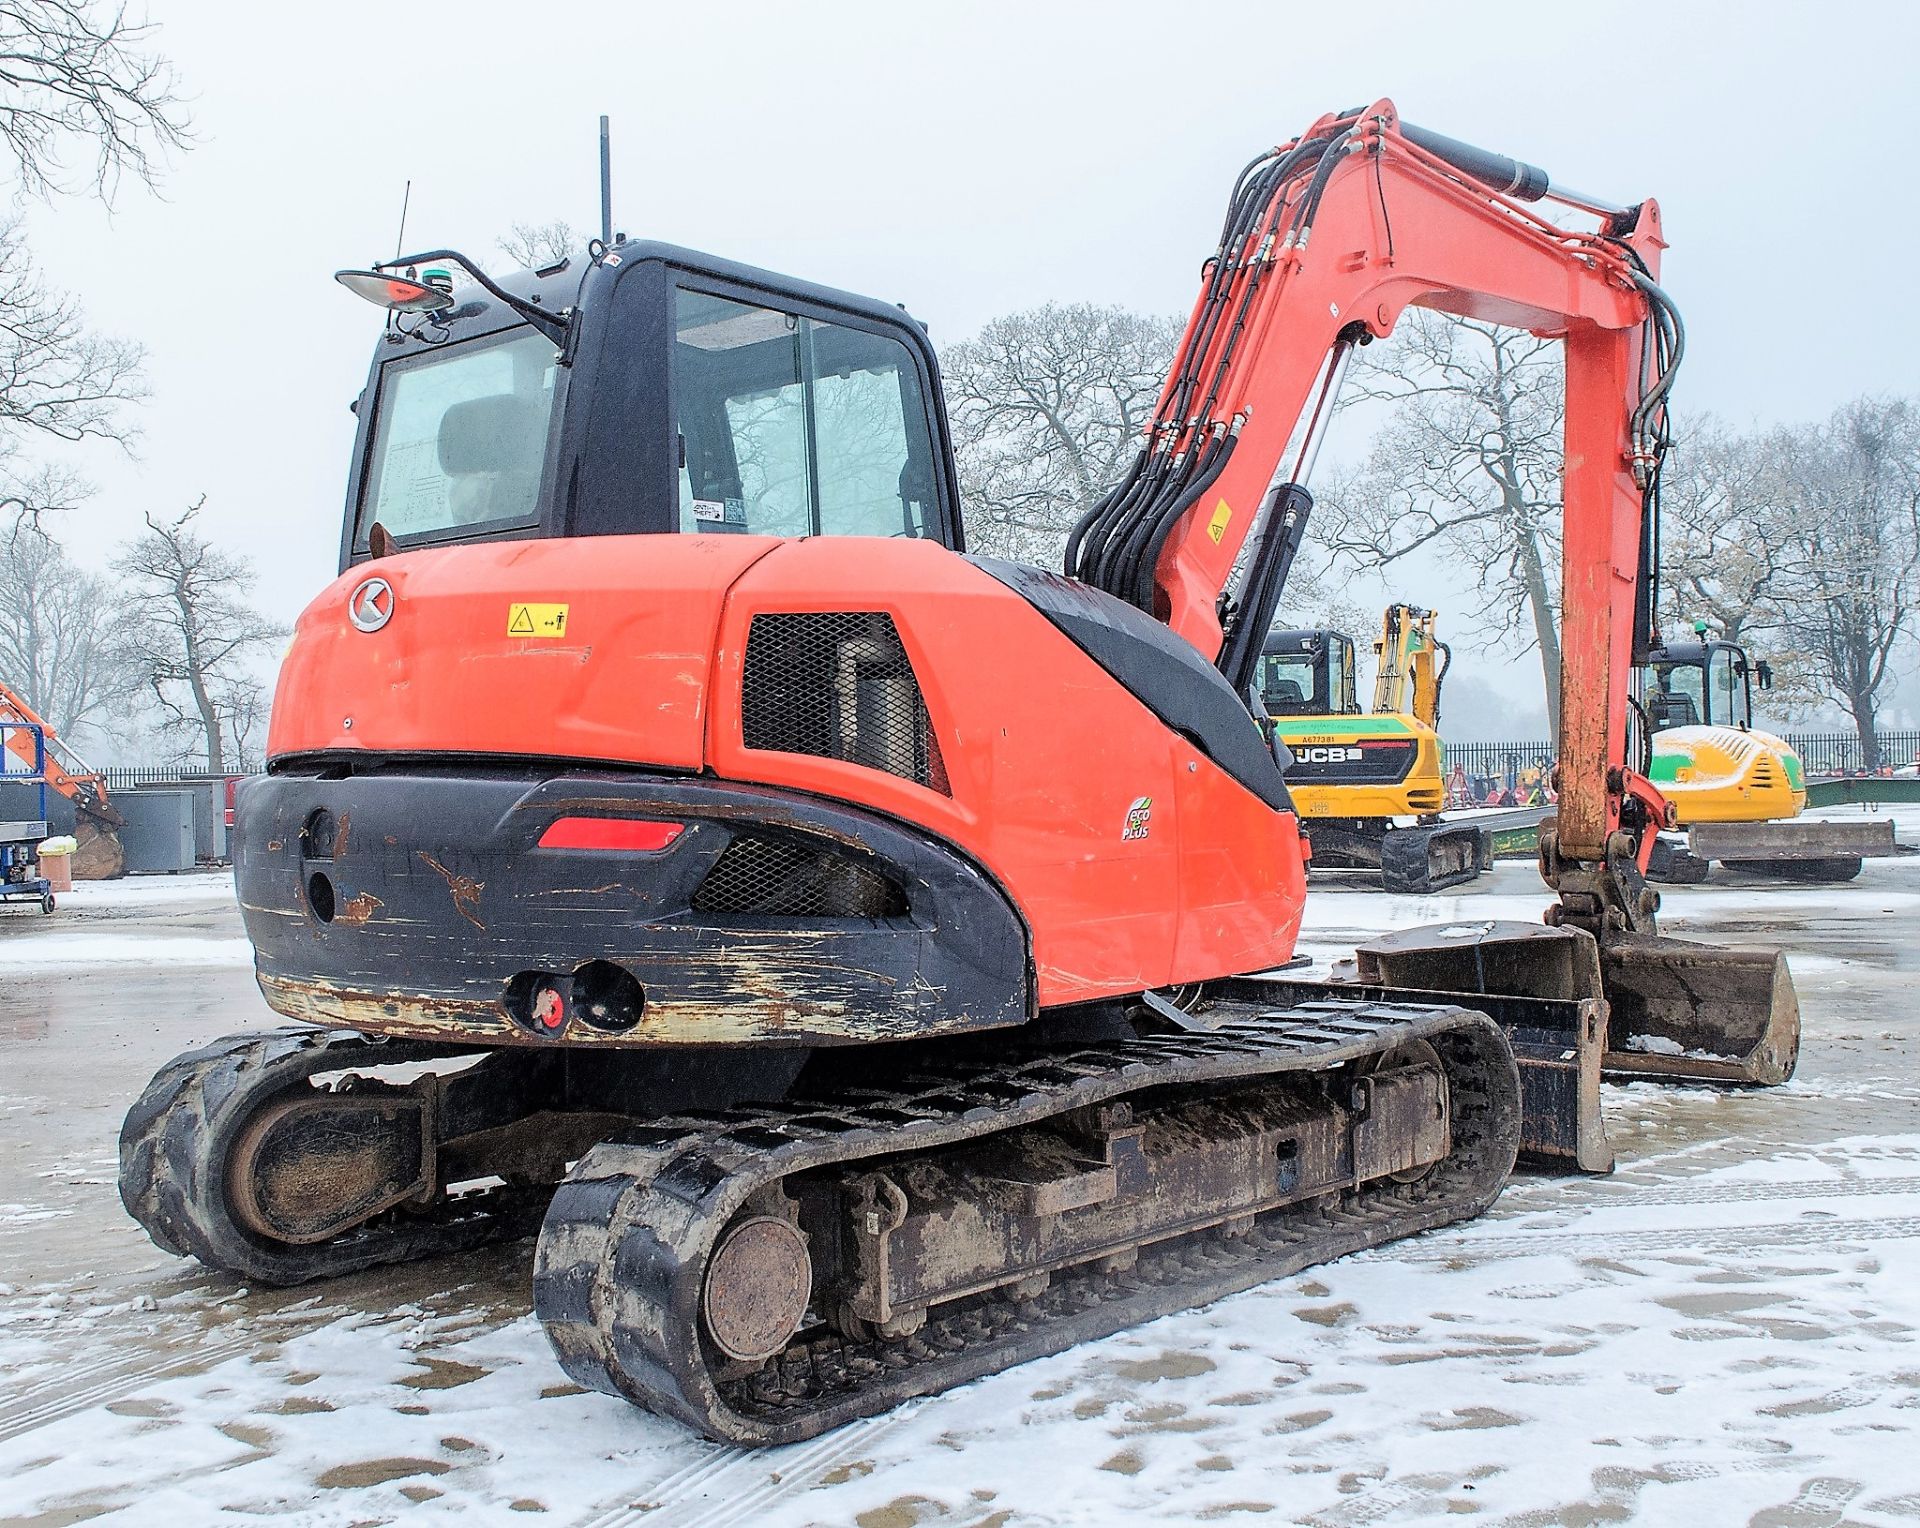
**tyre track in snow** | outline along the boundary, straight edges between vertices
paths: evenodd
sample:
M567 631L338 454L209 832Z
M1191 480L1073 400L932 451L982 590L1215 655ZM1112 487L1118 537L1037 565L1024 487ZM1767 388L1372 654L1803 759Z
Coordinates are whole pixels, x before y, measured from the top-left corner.
M1624 1192L1607 1191L1593 1202L1594 1209L1608 1209L1618 1206L1723 1203L1758 1201L1781 1203L1806 1199L1846 1198L1906 1194L1920 1195L1920 1175L1910 1176L1775 1183L1758 1182L1728 1185L1682 1184L1629 1188Z
M1561 1184L1538 1186L1538 1180L1525 1180L1506 1189L1500 1203L1524 1207L1523 1213L1534 1214L1577 1207L1582 1214L1642 1206L1752 1202L1785 1203L1790 1201L1920 1194L1920 1175L1773 1183L1757 1182L1717 1185L1688 1182L1637 1185L1617 1179L1598 1180L1589 1191L1584 1180L1562 1180Z
M260 1345L261 1337L248 1333L157 1358L147 1355L107 1365L88 1383L75 1388L71 1371L63 1363L47 1378L16 1391L0 1407L0 1443L93 1408L129 1398L153 1384L206 1371L231 1358L242 1356Z
M1920 1238L1920 1215L1880 1219L1824 1218L1784 1224L1757 1223L1725 1226L1624 1229L1617 1228L1525 1230L1443 1240L1432 1235L1356 1255L1356 1259L1419 1263L1493 1260L1555 1254L1575 1256L1687 1253L1741 1253Z
M814 1440L776 1450L716 1446L714 1452L638 1491L623 1493L623 1501L579 1522L578 1528L627 1528L644 1522L648 1528L731 1528L758 1522L769 1508L817 1487L836 1466L853 1461L907 1421L919 1406L912 1403L883 1415L850 1423Z

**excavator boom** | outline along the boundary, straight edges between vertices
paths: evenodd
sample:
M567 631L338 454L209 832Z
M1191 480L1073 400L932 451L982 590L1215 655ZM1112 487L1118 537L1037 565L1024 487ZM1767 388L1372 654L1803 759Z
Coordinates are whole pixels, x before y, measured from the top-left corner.
M1527 204L1556 194L1545 171L1402 123L1390 100L1328 117L1244 170L1143 447L1125 480L1080 522L1068 547L1068 570L1166 621L1245 691L1312 501L1304 482L1351 349L1387 335L1410 304L1525 329L1562 340L1565 366L1561 691L1557 818L1541 830L1541 875L1560 897L1548 921L1595 939L1616 1022L1608 1055L1637 1069L1779 1081L1797 1054L1798 1017L1783 959L1762 970L1727 960L1725 1005L1709 1023L1689 996L1711 953L1657 937L1658 899L1644 875L1671 810L1628 749L1627 715L1633 666L1651 645L1653 514L1668 436L1666 402L1684 344L1678 312L1656 281L1664 242L1657 204L1599 208L1590 197L1557 197L1596 215L1591 231L1563 229ZM1407 958L1395 980L1423 986L1420 960ZM1529 937L1516 970L1545 969Z
M1428 728L1438 730L1440 689L1450 660L1450 650L1435 637L1435 612L1396 602L1383 613L1381 637L1375 642L1376 680L1371 710L1376 714L1407 714Z

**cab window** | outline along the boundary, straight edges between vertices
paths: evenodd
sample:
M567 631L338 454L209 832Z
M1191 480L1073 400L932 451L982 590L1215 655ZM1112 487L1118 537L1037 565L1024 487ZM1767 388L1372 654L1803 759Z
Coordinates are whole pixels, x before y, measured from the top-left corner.
M1704 724L1708 718L1702 666L1696 662L1677 662L1669 664L1655 664L1652 669L1652 684L1644 697L1653 731Z
M675 294L674 390L679 446L679 530L699 534L928 536L936 534L932 438L918 370L906 345L888 335L680 287Z
M1751 724L1744 681L1732 647L1716 646L1711 649L1708 664L1710 720L1716 723L1746 728Z
M356 530L356 543L363 545L375 521L396 538L432 540L480 534L533 524L555 395L557 352L551 340L524 327L495 336L428 351L383 366L376 406L374 435Z
M1260 661L1258 686L1262 702L1270 716L1321 714L1326 710L1319 692L1317 655L1310 651L1263 654Z

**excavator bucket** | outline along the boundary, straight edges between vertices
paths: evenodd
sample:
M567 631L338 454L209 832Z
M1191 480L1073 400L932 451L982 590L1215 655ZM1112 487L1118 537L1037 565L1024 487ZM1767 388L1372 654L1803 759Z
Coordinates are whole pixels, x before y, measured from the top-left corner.
M1601 949L1601 975L1609 1010L1606 1070L1658 1078L1777 1085L1791 1078L1797 1061L1799 1026L1798 1000L1784 956L1779 951L1723 949L1662 936L1623 934Z
M1484 1009L1507 1029L1522 1070L1523 1149L1536 1157L1570 1162L1587 1171L1606 1171L1612 1162L1598 1105L1601 1071L1638 1077L1774 1085L1790 1078L1798 1054L1799 1006L1784 958L1776 951L1724 950L1658 935L1619 935L1603 948L1585 931L1506 920L1419 927L1359 946L1353 973L1363 985L1453 995L1458 1002L1485 997Z

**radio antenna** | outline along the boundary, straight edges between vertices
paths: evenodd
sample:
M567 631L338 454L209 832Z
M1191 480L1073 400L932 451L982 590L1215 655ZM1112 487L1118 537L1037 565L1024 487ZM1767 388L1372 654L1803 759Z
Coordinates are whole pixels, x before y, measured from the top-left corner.
M403 202L396 244L395 258L396 262L404 248L405 231L410 197L411 182L408 178L403 191Z
M611 198L610 139L610 119L604 114L599 119L600 191L600 207L601 215L600 240L603 246L610 247L613 241L613 228Z

